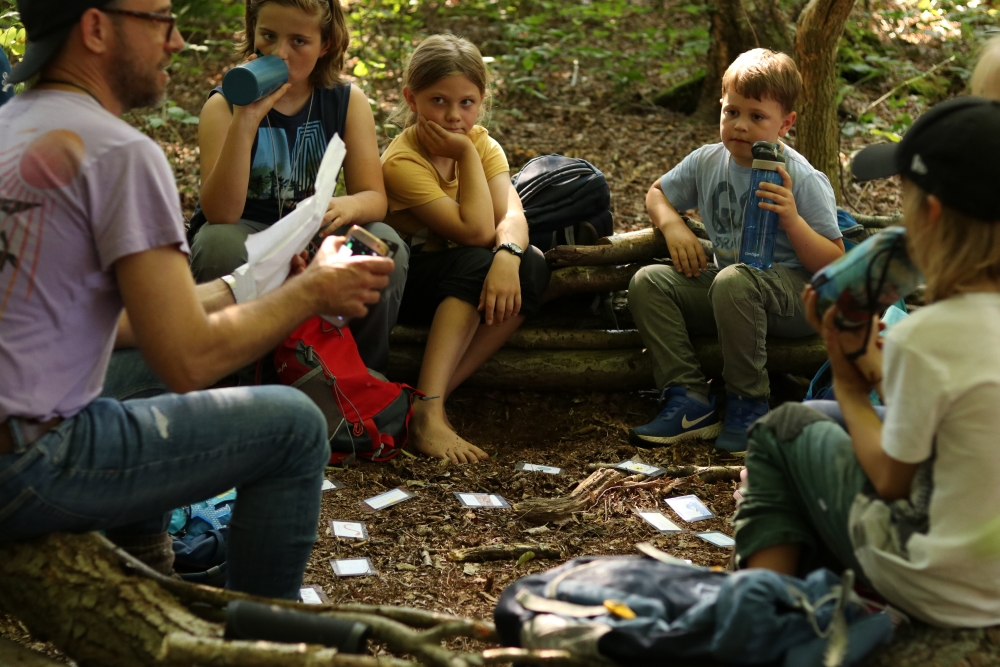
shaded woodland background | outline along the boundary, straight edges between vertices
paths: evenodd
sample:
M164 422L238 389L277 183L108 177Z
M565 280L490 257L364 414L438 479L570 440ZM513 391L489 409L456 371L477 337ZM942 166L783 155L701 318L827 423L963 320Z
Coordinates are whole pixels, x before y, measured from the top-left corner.
M384 120L399 101L400 76L407 57L424 36L449 30L478 44L495 72L495 104L486 124L504 148L514 171L535 155L557 152L590 160L608 176L617 232L649 227L643 201L650 184L697 146L718 140L716 92L701 82L711 75L721 39L731 46L753 34L766 41L776 19L792 49L804 0L551 0L355 0L347 4L352 34L346 77L368 92L383 147L397 131ZM476 618L490 618L497 595L515 578L556 565L557 560L504 561L469 565L447 561L450 548L529 541L555 544L565 558L586 554L634 553L634 543L647 540L674 555L705 565L725 565L729 553L688 535L657 535L631 512L633 507L657 505L664 487L607 495L591 509L540 530L501 510L474 512L457 507L452 491L498 492L512 502L563 495L591 472L589 465L635 458L662 465L739 466L740 458L714 452L709 442L651 451L638 450L627 443L627 428L651 419L656 410L651 393L532 393L460 389L450 402L450 414L459 431L497 456L477 466L454 467L410 457L333 472L348 487L324 497L323 525L305 583L322 586L333 602L409 605ZM999 3L940 0L866 0L853 4L836 48L835 119L841 170L834 169L845 209L883 215L898 210L897 182L854 183L846 169L851 153L867 143L898 140L922 110L965 91L979 46L995 24ZM124 118L159 142L173 167L187 215L192 212L199 190L197 118L208 92L234 63L232 45L242 29L242 0L174 0L187 48L175 56L165 101L160 108L133 111ZM735 482L693 477L671 487L671 494L696 493L719 516L697 529L729 532ZM23 34L10 0L0 0L0 43L14 61L23 50ZM326 560L355 554L370 556L380 576L338 581ZM417 499L373 515L361 514L359 501L401 484L417 493ZM0 635L68 660L17 619L0 614ZM358 545L333 540L324 529L329 519L366 520L371 539ZM518 460L560 466L567 472L561 477L511 472ZM1000 651L1000 631L963 638L972 656L980 640ZM795 379L777 378L775 391L796 399L802 390ZM930 664L923 652L882 664Z

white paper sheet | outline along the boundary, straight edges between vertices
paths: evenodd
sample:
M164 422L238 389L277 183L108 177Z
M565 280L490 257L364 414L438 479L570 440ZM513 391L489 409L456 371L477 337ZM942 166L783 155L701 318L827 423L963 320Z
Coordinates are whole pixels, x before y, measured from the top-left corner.
M332 521L334 535L338 537L357 539L362 539L366 537L366 531L363 523L359 522L350 522Z
M700 499L693 495L684 496L666 499L666 503L683 519L688 522L692 522L706 519L714 517L714 513L705 506Z
M363 558L359 559L354 559L336 560L336 573L341 576L351 576L365 574L371 572L371 566L368 558Z
M307 604L316 605L323 604L323 601L315 590L308 587L300 589L300 597L303 603Z
M372 508L377 510L407 499L411 496L401 489L394 489L364 501L368 505Z
M319 169L315 183L315 194L299 203L295 210L263 231L248 236L246 243L248 263L233 273L243 297L240 301L261 296L280 286L288 276L292 257L303 251L319 230L330 199L333 195L346 150L343 140L335 134L328 145Z

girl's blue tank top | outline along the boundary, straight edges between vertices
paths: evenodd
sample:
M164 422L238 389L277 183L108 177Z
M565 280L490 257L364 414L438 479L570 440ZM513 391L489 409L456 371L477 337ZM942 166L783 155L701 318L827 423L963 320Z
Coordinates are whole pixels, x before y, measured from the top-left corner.
M271 224L279 220L279 192L283 203L281 215L287 215L297 203L313 194L315 178L327 145L334 134L344 138L351 88L349 83L329 88L315 88L310 109L309 101L294 115L288 116L272 109L260 124L251 149L251 167L246 202L241 218ZM196 224L205 221L199 205L191 221L192 233ZM221 86L213 89L209 96L222 93Z

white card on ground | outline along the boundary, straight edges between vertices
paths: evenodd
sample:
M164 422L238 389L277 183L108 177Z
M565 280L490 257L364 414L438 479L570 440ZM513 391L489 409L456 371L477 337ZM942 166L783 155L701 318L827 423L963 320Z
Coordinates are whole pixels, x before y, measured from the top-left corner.
M712 518L715 516L713 512L707 508L704 504L697 496L692 495L680 496L682 497L667 498L666 502L674 512L675 512L684 520L688 522L693 522Z
M322 589L322 588L316 585L300 588L300 599L303 603L313 605L330 604L330 601Z
M370 538L364 522L348 522L332 520L330 522L331 533L336 537L346 539L357 539L361 540Z
M402 488L396 488L363 501L371 510L379 510L390 506L414 497L414 494Z
M663 474L666 470L659 467L630 460L618 463L614 467L620 470L645 475L649 477L655 477Z
M643 519L650 524L660 532L683 532L683 529L678 526L674 523L661 512L657 510L636 510L636 513Z
M529 472L540 472L555 475L559 475L563 472L561 468L557 467L523 462L519 462L515 467L515 469Z
M470 493L463 493L455 492L454 494L462 504L468 507L497 508L510 508L509 503L502 497L496 494Z
M374 575L377 574L369 558L365 558L330 560L330 563L336 575L341 577L362 576Z
M721 532L711 531L712 532L696 533L697 536L706 541L716 546L727 548L733 547L736 544L733 538Z
M337 490L345 487L345 485L336 478L329 478L324 480L321 487L321 491Z

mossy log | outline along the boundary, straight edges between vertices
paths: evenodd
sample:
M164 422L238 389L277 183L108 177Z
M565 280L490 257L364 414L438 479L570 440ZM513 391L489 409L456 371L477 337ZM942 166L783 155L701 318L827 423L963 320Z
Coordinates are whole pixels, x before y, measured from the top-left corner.
M654 259L670 257L664 236L656 227L649 228L600 238L593 246L557 246L546 252L545 256L549 263L556 267L575 266L620 265L638 262L648 262ZM713 247L703 224L685 217L685 223L699 240L708 257L712 257Z
M700 70L654 96L653 103L658 106L687 115L694 113L697 108L705 84L706 74L705 70Z
M614 330L610 329L588 329L522 328L514 333L506 343L505 347L527 350L543 349L550 350L593 350L634 349L642 346L642 340L637 330L631 329ZM390 333L390 345L407 344L426 345L429 329L398 325Z
M544 349L542 340L535 339L536 346L529 349L503 348L496 353L465 382L466 386L497 389L547 391L624 391L654 387L651 357L641 348L603 349ZM825 347L817 336L801 339L768 339L768 371L811 377L827 359ZM394 344L390 347L390 376L397 380L415 382L418 375L423 353L423 344ZM715 338L699 338L694 341L695 353L705 373L711 376L720 376L723 364L721 346Z
M542 297L542 302L548 302L562 296L579 293L612 292L628 289L631 279L643 265L635 263L622 266L573 266L557 269L552 272L548 288Z

